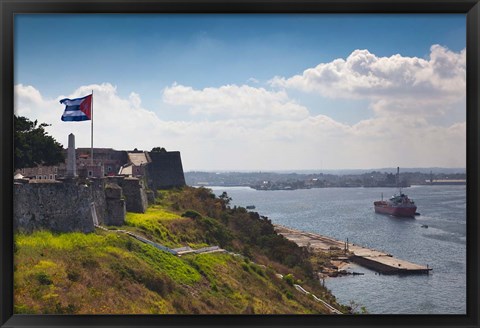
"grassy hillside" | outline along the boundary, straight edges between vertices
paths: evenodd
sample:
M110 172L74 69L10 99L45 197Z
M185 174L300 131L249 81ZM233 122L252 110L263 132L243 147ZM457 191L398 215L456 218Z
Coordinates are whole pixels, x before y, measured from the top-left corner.
M116 314L200 314L223 313L228 314L249 313L263 314L280 313L329 313L324 305L314 300L312 296L300 293L294 288L293 283L300 283L304 288L338 308L346 310L334 302L334 297L318 283L312 269L310 254L275 233L269 220L242 208L230 208L227 194L217 199L209 190L201 188L185 188L181 190L161 191L155 205L150 207L145 214L128 213L125 226L110 229L124 229L171 248L189 246L195 249L207 246L217 245L230 252L226 253L187 254L180 257L160 250L116 230L105 231L100 229L91 234L73 233L54 234L44 231L27 234L15 234L14 291L15 313ZM283 280L277 273L284 275Z

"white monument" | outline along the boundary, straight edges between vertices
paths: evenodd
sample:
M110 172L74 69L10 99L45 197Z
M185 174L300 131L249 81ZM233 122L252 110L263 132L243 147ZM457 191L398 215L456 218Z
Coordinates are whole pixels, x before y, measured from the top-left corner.
M76 162L75 138L75 137L73 133L71 133L68 137L68 143L67 162L67 166L66 177L69 178L73 178L77 177Z

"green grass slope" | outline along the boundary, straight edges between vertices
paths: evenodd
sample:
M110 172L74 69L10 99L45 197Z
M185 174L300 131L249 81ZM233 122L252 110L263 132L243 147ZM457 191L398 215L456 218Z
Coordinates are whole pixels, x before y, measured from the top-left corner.
M160 250L114 230L106 231L99 229L91 234L73 233L54 234L46 231L15 235L14 278L14 295L15 313L42 314L267 314L318 314L329 313L324 305L297 291L292 284L300 283L304 288L338 308L345 310L326 289L319 284L313 272L309 253L275 233L269 220L242 208L230 208L228 196L217 198L206 188L186 188L181 190L161 191L156 205L150 207L145 214L128 213L125 226L117 228L129 231L171 248L187 246L194 248L217 245L229 253L187 254L180 257ZM279 278L278 273L285 275L287 279Z

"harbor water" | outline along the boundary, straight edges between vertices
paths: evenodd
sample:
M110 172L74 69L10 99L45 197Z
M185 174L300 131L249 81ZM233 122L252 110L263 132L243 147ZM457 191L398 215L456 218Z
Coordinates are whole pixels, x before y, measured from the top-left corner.
M274 224L278 224L304 231L312 232L357 244L389 253L398 258L433 268L429 275L382 275L354 264L350 265L349 271L362 272L364 275L329 278L324 282L342 304L348 304L352 301L361 306L365 306L368 312L374 314L466 314L466 186L413 186L402 190L417 204L417 210L421 215L414 218L400 218L374 213L373 202L380 199L382 192L385 198L390 196L397 191L393 188L326 188L277 191L259 191L246 187L209 187L218 195L225 191L233 199L231 205L244 206L254 205L257 212L270 218Z

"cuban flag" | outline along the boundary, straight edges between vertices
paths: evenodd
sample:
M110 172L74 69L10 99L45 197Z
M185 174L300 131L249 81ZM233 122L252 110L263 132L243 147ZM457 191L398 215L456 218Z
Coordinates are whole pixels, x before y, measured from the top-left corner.
M92 94L91 94L81 98L72 99L68 99L68 98L60 100L60 103L66 105L65 110L61 118L62 121L80 121L91 120L92 100Z

